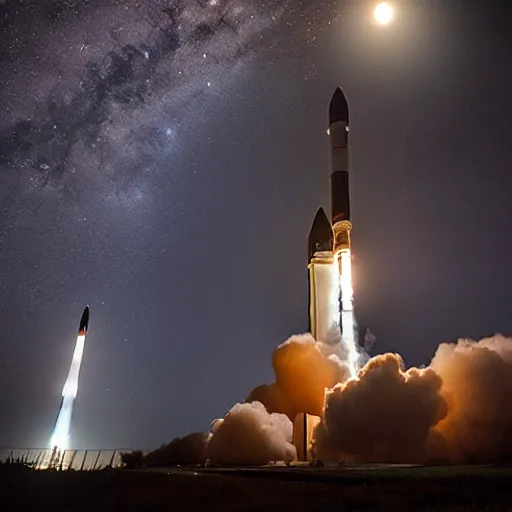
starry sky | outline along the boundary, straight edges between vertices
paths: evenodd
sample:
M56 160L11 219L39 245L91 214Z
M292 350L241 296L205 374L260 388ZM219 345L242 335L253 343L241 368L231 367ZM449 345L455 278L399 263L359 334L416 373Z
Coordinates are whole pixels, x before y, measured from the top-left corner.
M478 338L497 332L512 334L512 241L510 134L512 104L507 7L474 1L395 1L397 17L387 28L375 26L370 15L374 2L362 0L0 0L0 447L44 447L53 428L82 310L89 303L91 316L72 428L73 446L93 448L151 448L192 431L204 431L256 385L273 380L270 358L273 349L290 335L307 330L307 234L318 205L329 207L329 142L326 133L328 103L335 86L342 85L351 107L351 175L356 312L362 329L370 328L377 339L372 353L400 352L408 365L428 364L439 343L462 337Z

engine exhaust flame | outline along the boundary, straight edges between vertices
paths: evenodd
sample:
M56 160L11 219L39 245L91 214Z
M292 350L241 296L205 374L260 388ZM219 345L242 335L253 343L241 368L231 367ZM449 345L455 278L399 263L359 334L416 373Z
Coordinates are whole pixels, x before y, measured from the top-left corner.
M335 254L335 264L339 270L339 282L341 297L340 303L341 309L339 313L341 317L342 335L341 343L347 356L347 360L343 361L349 369L351 378L355 378L360 368L359 360L360 356L357 347L357 326L354 313L354 294L352 280L352 268L351 253L350 249L345 249Z

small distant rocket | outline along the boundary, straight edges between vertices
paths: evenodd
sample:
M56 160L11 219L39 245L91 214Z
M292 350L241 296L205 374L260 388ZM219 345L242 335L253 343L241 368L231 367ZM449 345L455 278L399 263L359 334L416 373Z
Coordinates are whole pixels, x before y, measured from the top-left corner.
M77 395L80 370L89 322L89 307L86 306L81 317L75 348L67 379L64 385L61 402L50 444L50 448L57 448L64 451L68 445L74 401Z
M63 397L69 397L75 399L78 391L78 384L81 365L85 342L85 338L87 333L89 321L89 308L87 305L84 310L79 324L78 335L73 356L73 357L67 379L63 391Z
M86 336L88 328L89 320L89 306L87 306L84 310L80 321L78 333L78 336Z

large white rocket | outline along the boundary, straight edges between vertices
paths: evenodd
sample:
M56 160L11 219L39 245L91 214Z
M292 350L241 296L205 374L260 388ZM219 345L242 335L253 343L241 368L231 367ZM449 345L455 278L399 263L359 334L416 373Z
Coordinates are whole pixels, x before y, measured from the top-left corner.
M309 305L310 330L317 341L338 346L343 360L353 377L358 372L357 328L354 315L351 258L351 244L350 235L352 227L350 209L349 170L349 153L348 149L349 127L349 113L348 104L341 88L336 88L329 107L329 131L331 151L331 222L321 207L317 212L308 239L308 261L310 292Z

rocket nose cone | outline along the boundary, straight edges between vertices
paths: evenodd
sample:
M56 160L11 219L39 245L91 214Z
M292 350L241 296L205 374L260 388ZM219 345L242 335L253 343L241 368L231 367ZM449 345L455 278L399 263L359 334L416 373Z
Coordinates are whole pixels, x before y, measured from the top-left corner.
M332 97L329 108L329 124L331 125L337 122L344 121L348 126L349 122L349 110L347 101L345 96L341 89L342 88L337 87Z
M309 262L316 252L323 251L332 251L333 243L333 235L332 228L323 208L319 208L315 216L308 238L308 260Z
M80 322L79 329L79 334L84 335L87 333L89 321L89 306L86 306L86 307L83 312Z

